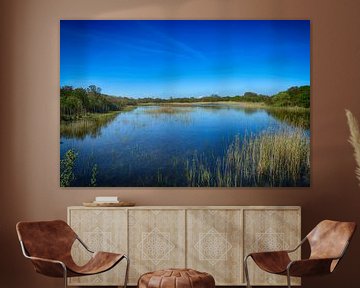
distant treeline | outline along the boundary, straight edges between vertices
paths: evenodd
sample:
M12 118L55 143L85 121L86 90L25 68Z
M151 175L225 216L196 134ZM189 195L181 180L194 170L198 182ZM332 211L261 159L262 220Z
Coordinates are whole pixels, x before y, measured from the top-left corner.
M167 99L157 98L140 98L138 99L126 97L119 97L102 94L100 88L91 84L88 88L74 88L71 86L64 86L60 88L60 96L61 120L72 120L80 118L88 113L106 113L112 111L121 111L127 106L133 106L152 103L182 103L205 102L211 102L230 101L241 102L264 103L269 106L276 107L297 107L310 108L310 86L292 87L285 91L283 91L271 96L263 95L251 92L247 92L242 95L234 96L224 96L214 95L197 98L193 97L183 98L172 98Z

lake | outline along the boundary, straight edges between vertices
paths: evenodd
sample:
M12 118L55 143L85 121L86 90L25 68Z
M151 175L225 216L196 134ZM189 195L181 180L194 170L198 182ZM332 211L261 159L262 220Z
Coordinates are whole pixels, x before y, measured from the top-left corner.
M82 120L61 124L60 153L63 160L66 152L72 149L77 154L73 171L75 177L70 186L75 187L89 187L92 178L96 178L93 186L104 187L149 187L153 186L182 187L188 186L209 187L227 186L231 187L306 186L310 186L310 147L309 110L300 110L247 108L234 104L207 104L160 106L139 106L130 111L106 115L98 118Z

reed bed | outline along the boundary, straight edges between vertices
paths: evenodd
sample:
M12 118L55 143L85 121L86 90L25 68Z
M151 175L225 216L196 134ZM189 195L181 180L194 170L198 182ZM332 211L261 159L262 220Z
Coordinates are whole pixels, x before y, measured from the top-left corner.
M79 120L73 121L62 121L60 125L60 133L61 137L70 138L83 139L87 136L95 137L99 136L102 128L108 125L115 119L119 112L109 112L111 113L97 114L92 114Z
M191 161L186 161L185 167L185 171L189 186L198 187L202 186L225 187L278 186L309 186L310 157L310 145L309 140L302 129L285 129L279 132L268 131L256 136L252 135L241 138L237 136L227 149L224 156L214 159L210 159L204 155L194 155Z
M193 108L189 107L182 107L162 106L158 106L158 107L150 109L146 109L145 112L155 119L160 119L166 121L175 121L183 123L188 125L192 123L193 118L192 120L191 113L189 113L194 111Z
M160 106L154 109L149 109L145 110L146 113L155 115L158 114L172 114L187 113L192 111L192 109L190 108L175 107L169 106Z

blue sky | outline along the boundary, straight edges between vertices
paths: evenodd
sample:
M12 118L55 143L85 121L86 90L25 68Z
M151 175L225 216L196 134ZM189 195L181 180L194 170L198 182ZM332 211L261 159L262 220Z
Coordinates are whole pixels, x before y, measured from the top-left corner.
M241 95L247 91L270 95L290 87L310 84L310 21L304 20L247 20L216 20L162 20L60 20L60 86L69 85L76 87L86 87L92 84L101 87L103 93L112 95L138 98L143 97L197 97L215 94L226 96Z

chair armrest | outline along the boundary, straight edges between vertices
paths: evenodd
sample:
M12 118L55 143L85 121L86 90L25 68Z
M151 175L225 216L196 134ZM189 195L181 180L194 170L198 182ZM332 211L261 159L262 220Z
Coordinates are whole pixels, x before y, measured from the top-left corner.
M20 241L22 252L25 258L30 259L33 265L34 265L35 271L41 274L42 274L53 277L66 277L67 273L67 269L65 264L61 261L52 259L48 259L39 257L30 256L27 252L22 241Z
M278 251L271 251L257 252L253 252L248 254L248 256L252 256L251 257L255 255L255 256L258 255L264 255L269 256L273 255L288 254L288 251L286 250L280 250Z
M62 261L50 259L38 257L28 256L25 257L33 261L47 262L55 264L59 264L64 267L66 268L65 264Z
M307 237L303 238L299 244L294 248L289 250L284 250L289 253L295 252L298 248L299 248L307 241Z
M289 263L287 267L287 270L290 276L297 276L297 277L317 275L328 274L332 272L332 264L335 260L336 264L339 258L320 258L318 259L310 259L296 260Z
M62 261L56 260L37 257L28 256L24 256L29 259L30 259L34 266L36 272L37 272L44 275L54 277L63 277L67 275L67 270L66 266Z
M306 242L307 238L306 237L301 240L301 241L295 248L286 250L273 251L257 252L249 253L244 259L248 258L249 257L253 255L251 254L265 254L269 255L276 254L286 254L294 252L298 249Z
M96 253L90 249L79 237L80 236L76 235L76 238L87 251L91 253Z
M263 258L280 258L278 257L284 258L282 257L289 258L288 253L290 253L286 250L280 250L278 251L273 251L255 252L249 253L245 258L245 260L250 257L255 261L258 259Z

